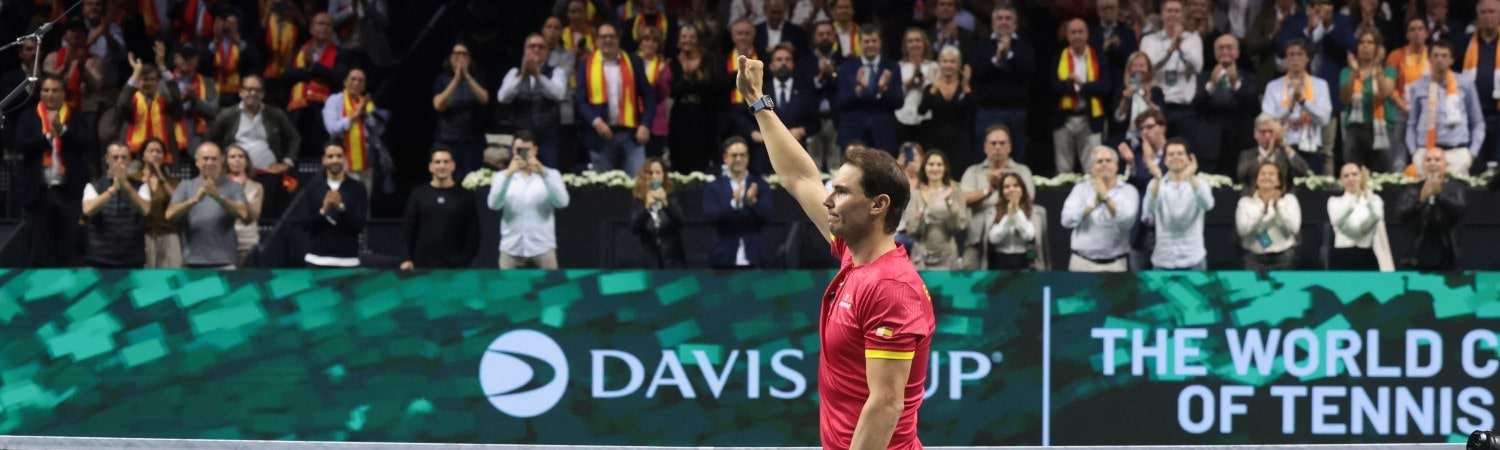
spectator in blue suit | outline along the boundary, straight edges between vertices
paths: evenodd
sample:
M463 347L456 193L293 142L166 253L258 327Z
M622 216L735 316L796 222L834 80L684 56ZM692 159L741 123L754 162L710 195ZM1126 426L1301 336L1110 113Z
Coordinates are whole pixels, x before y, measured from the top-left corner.
M835 108L838 113L838 128L837 145L842 148L852 141L860 141L868 143L879 149L894 153L897 147L895 132L896 122L894 112L902 106L904 100L898 63L894 60L886 60L881 57L881 31L877 25L869 24L860 27L861 58L844 60L838 71L838 88Z
M762 178L749 172L748 146L743 138L731 137L723 144L723 159L728 171L706 187L703 198L703 213L715 227L717 238L710 250L708 261L710 267L718 269L738 269L761 268L765 266L764 238L762 232L773 211L772 196L768 183Z

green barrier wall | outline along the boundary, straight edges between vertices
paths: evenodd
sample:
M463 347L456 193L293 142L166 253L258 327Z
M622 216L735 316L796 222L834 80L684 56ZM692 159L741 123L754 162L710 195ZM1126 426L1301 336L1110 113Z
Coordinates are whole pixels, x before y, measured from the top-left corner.
M832 272L465 271L414 273L367 271L139 271L35 270L0 272L0 434L143 437L628 445L817 445L817 302ZM939 318L919 436L928 445L1445 442L1494 425L1500 351L1500 274L1240 273L1040 274L925 272Z

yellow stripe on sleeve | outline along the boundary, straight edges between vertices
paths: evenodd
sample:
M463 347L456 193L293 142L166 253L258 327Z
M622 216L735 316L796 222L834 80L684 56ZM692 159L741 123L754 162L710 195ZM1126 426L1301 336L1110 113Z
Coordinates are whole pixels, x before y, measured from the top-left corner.
M870 349L865 349L865 358L870 359L907 360L913 360L915 352L901 352Z

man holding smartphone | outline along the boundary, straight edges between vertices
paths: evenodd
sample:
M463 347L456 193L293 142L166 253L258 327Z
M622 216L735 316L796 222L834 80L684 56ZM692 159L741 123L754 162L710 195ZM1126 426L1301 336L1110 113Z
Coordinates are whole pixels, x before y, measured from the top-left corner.
M487 199L487 207L497 211L502 210L499 267L503 269L530 267L553 270L558 268L556 256L555 210L567 207L570 198L559 171L545 166L536 158L535 139L530 131L525 129L516 131L512 144L515 154L507 169L494 175Z

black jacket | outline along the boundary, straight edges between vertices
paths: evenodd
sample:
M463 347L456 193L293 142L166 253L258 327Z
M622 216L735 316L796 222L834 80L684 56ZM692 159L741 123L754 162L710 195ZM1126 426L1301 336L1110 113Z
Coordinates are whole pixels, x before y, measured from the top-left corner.
M346 177L338 189L345 207L341 210L329 210L327 216L320 212L324 198L330 190L325 174L314 179L306 185L299 220L301 226L308 233L309 241L308 254L330 257L359 257L359 236L365 227L369 205L368 192L363 184L356 180Z
M20 116L14 133L14 149L22 153L22 164L14 185L15 198L22 205L28 205L46 190L42 166L44 156L51 151L51 143L42 132L42 121L35 108L17 112ZM81 200L84 189L97 169L94 164L99 158L92 130L85 130L85 124L75 112L64 124L65 130L62 135L62 160L65 171L63 183L69 198Z
M668 206L662 209L658 220L652 220L652 216L643 203L638 200L633 205L631 217L631 230L639 238L646 261L643 261L646 268L660 269L681 268L686 267L686 257L681 235L684 220L677 195L669 193Z
M1406 258L1402 258L1401 265L1409 268L1450 270L1455 268L1460 256L1460 247L1458 243L1458 223L1462 220L1466 204L1464 196L1464 186L1450 179L1443 183L1441 193L1426 201L1421 200L1422 183L1414 184L1404 188L1398 201L1396 212L1411 233L1411 246Z

